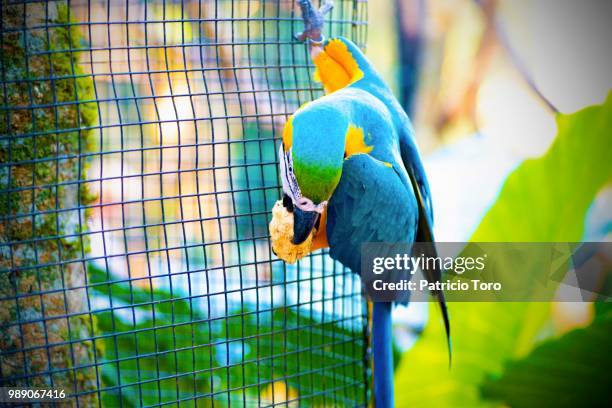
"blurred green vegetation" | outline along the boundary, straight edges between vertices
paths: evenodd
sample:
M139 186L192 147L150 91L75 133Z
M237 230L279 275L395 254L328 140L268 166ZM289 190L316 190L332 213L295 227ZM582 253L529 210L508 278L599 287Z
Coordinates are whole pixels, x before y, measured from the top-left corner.
M360 388L365 397L362 368L363 346L361 333L336 320L318 321L307 311L296 308L272 308L268 306L252 309L243 304L243 308L229 309L220 317L208 316L206 299L188 298L165 289L134 285L91 264L89 270L92 303L107 301L109 306L96 313L98 326L97 337L101 338L99 368L102 381L101 393L103 406L136 406L172 403L183 399L181 406L209 406L221 406L279 402L299 398L302 406L323 406L355 400Z
M586 363L572 365L566 352L568 348L576 349L577 341L585 348L589 343L599 354L609 348L609 340L601 332L610 325L606 315L579 333L570 333L556 340L551 340L525 357L542 335L549 320L551 304L547 303L482 303L455 303L450 305L453 336L453 367L448 370L442 324L433 305L430 313L433 317L415 346L404 354L396 372L396 400L398 406L497 406L500 399L513 406L559 406L549 401L544 393L530 398L518 396L530 388L509 388L517 384L519 373L524 373L537 363L545 363L540 372L556 390L573 373L560 369L554 358L542 359L542 355L550 357L550 353L556 353L556 360L567 359L565 368L577 369ZM612 162L609 157L612 146L609 130L612 126L612 93L603 105L589 107L570 115L557 115L558 134L552 146L542 157L525 161L508 177L497 200L485 216L470 240L476 242L574 242L582 239L587 212L597 193L612 181ZM597 364L581 375L607 377L608 365ZM590 386L598 389L600 393L588 392L594 396L607 396L610 383L592 381ZM497 382L487 381L482 395L483 380L502 376ZM508 362L520 357L526 359L508 366Z
M600 303L592 323L585 328L574 330L558 338L546 341L539 345L525 358L507 363L500 377L492 375L484 381L481 387L484 398L502 400L504 404L516 408L542 406L558 407L603 406L609 401L609 394L612 387L612 378L607 374L612 364L612 356L609 352L610 341L609 336L612 331L612 308L610 303Z

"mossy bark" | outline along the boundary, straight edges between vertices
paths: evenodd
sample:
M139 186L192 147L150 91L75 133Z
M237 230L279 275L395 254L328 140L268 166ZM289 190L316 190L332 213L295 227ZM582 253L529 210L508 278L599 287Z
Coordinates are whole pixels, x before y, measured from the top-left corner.
M74 50L83 47L77 28L62 25L69 21L69 10L61 3L14 5L2 2L2 14L0 62L2 93L0 121L0 376L2 385L21 386L41 386L63 388L69 393L84 393L77 402L82 406L96 405L96 368L94 364L94 345L90 339L95 327L87 312L86 269L82 259L87 250L87 241L83 234L85 226L85 214L79 207L91 202L86 186L81 183L87 163L80 154L92 148L92 132L84 129L96 124L96 103L82 103L93 99L92 77L82 76ZM47 25L53 28L32 28Z

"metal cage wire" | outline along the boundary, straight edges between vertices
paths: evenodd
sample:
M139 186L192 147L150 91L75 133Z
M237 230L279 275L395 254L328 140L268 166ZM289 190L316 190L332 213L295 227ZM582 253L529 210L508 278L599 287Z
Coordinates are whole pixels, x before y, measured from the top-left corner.
M75 406L254 406L284 404L327 406L367 406L369 369L367 314L358 279L320 250L294 266L284 264L271 253L267 228L273 203L280 197L276 152L285 119L300 105L322 95L321 85L312 81L312 68L306 47L291 37L303 28L299 9L293 0L143 1L2 2L0 35L2 96L0 127L0 385L63 388ZM326 35L344 35L363 47L366 39L367 4L362 0L337 0L325 28Z

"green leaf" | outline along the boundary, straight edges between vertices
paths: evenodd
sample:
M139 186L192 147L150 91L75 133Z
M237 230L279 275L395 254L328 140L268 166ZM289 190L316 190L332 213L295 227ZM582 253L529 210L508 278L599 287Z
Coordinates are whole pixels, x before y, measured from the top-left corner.
M449 370L445 347L444 332L438 318L438 312L433 306L430 310L431 320L417 344L403 356L396 374L396 401L398 407L442 407L483 406L478 387L485 373L500 372L506 357L513 355L535 336L547 315L548 309L546 303L482 303L452 303L451 320L453 331L453 363Z
M608 301L607 302L601 301L594 303L594 312L595 318L600 318L605 317L608 315L612 315L612 302Z
M471 238L474 242L497 241L524 242L579 242L583 235L585 215L595 196L602 187L612 181L612 161L609 156L612 149L612 92L603 105L589 107L570 115L558 115L557 120L558 133L557 138L545 155L539 158L526 160L508 177L496 202L488 212Z
M542 157L525 161L508 177L497 200L485 216L470 241L479 242L576 242L582 238L586 213L598 191L612 180L612 161L609 156L612 146L612 93L603 105L589 107L570 115L557 115L558 135L551 147ZM500 373L506 360L523 356L529 351L547 319L550 307L548 303L481 303L450 303L453 350L453 367L448 368L443 329L435 305L430 310L431 319L422 336L412 349L405 353L396 372L396 402L399 407L438 406L488 406L497 404L481 399L479 387L486 375Z
M534 349L526 358L508 363L502 376L498 378L492 376L486 380L481 388L484 397L503 401L508 405L516 408L529 407L545 407L608 406L612 379L609 374L609 369L612 364L612 355L609 351L612 328L612 315L608 313L585 328L572 331L557 339L546 341Z

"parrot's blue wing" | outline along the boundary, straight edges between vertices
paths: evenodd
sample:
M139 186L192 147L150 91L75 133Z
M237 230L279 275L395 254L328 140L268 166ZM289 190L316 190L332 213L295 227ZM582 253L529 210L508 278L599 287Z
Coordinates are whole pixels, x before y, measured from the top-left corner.
M424 213L428 219L428 224L433 228L433 208L430 190L429 186L418 148L415 142L412 127L407 116L404 123L399 129L399 134L400 150L403 164L409 174L412 184L417 187L422 201L421 203Z
M340 181L328 205L326 229L330 248L330 256L344 264L356 273L361 273L361 244L369 242L414 243L416 233L418 210L416 198L411 186L404 184L394 168L366 154L356 154L345 160Z
M429 187L420 156L411 133L411 128L408 122L408 126L403 129L403 134L400 133L400 147L402 160L407 171L415 193L418 206L418 225L415 242L428 243L432 243L423 247L425 251L424 256L436 258L438 257L433 230L433 209ZM450 364L452 353L449 315L445 299L444 292L439 290L435 290L431 292L437 299L440 307L446 331L449 354L449 364ZM425 269L423 271L429 282L434 282L441 281L442 271L438 268L435 262L433 268Z

